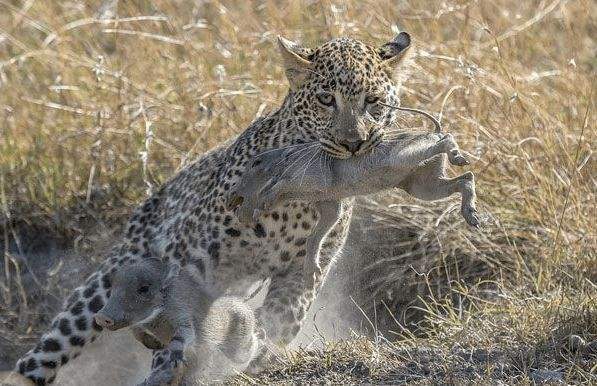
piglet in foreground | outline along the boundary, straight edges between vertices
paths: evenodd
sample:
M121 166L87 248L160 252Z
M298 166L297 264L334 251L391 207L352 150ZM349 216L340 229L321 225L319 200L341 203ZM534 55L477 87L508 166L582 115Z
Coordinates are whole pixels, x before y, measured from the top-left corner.
M99 325L110 330L116 330L130 326L136 338L147 347L155 350L152 365L152 372L142 385L179 385L189 375L193 374L199 365L207 363L214 350L219 350L236 365L249 362L256 349L255 317L252 311L241 299L233 297L217 297L207 291L185 270L179 271L158 259L150 258L125 266L115 274L110 297L104 307L95 317Z

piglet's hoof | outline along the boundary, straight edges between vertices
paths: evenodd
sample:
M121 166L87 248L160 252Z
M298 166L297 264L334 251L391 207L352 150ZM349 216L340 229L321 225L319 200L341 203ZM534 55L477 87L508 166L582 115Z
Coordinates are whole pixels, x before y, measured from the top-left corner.
M467 223L468 224L473 227L478 228L480 227L480 222L477 210L473 207L466 207L462 209L462 215Z
M136 386L163 386L174 385L174 379L175 377L173 371L158 371L152 373L146 380Z
M469 165L470 163L466 158L460 151L459 149L453 149L448 153L448 157L451 164L458 166L462 166Z
M185 362L183 352L180 350L165 349L160 351L159 355L156 355L152 364L152 372L146 380L137 386L162 386L179 385L184 371L184 366Z

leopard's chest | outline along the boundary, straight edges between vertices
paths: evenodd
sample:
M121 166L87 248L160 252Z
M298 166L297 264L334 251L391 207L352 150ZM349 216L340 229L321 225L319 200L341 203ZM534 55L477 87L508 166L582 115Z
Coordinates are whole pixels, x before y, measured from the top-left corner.
M255 223L248 225L241 224L236 217L232 217L230 221L222 225L213 224L210 230L206 232L206 250L211 259L212 274L215 280L222 276L230 275L235 276L255 276L261 278L277 272L292 264L303 261L306 254L306 242L317 223L319 214L307 203L292 203L278 208L261 216ZM218 227L215 234L214 227Z
M309 258L307 251L307 241L312 234L319 218L319 213L308 203L292 202L263 215L258 221L250 225L241 224L232 212L218 213L217 217L213 212L195 234L185 233L181 240L187 247L187 255L189 264L206 285L217 291L246 295L253 283L293 269L302 269L305 259Z

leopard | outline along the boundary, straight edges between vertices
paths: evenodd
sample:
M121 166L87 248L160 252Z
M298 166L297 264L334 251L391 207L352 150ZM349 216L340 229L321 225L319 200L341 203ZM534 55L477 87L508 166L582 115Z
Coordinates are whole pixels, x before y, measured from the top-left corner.
M384 128L396 120L398 111L385 105L400 105L401 77L407 70L412 45L410 34L401 31L392 39L380 45L369 44L350 37L337 37L314 47L308 47L282 37L276 38L282 64L289 85L288 92L279 106L250 124L243 132L207 151L179 171L134 209L121 237L108 252L96 271L71 293L35 346L17 361L14 369L40 386L53 383L60 368L75 358L105 332L94 318L110 298L113 277L124 266L157 256L165 262L186 271L212 293L224 296L247 296L256 283L268 281L263 302L255 311L260 347L246 371L258 371L269 363L276 348L283 349L296 337L316 295L346 243L355 197L339 199L335 217L316 251L317 259L307 256L307 243L320 217L315 205L307 201L293 201L274 208L249 224L240 222L236 211L227 201L228 194L238 183L256 156L273 149L290 148L314 141L332 158L346 159L375 150L384 140ZM302 273L305 259L319 261L323 272L315 286L305 285ZM366 125L365 120L384 122L388 125ZM156 349L153 357L163 355Z

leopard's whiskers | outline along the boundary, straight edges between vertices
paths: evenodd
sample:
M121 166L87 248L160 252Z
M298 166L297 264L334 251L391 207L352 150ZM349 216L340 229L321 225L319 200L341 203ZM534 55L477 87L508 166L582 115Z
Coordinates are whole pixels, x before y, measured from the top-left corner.
M286 154L286 158L288 158L292 156L297 156L303 152L308 151L309 147L310 148L317 143L302 143L300 144L292 145L287 148L293 148L291 151ZM286 160L282 158L276 162L275 166L277 167ZM276 150L282 150L286 148L281 148L279 149L272 149L267 152L270 152ZM265 151L264 153L261 154L265 154Z
M280 177L284 177L285 176L287 172L291 171L294 166L296 164L310 155L310 150L319 147L319 143L313 143L308 145L304 148L296 151L295 154L297 154L296 159L291 162L280 175ZM286 160L281 160L280 162L275 165L279 165L280 163L285 161ZM294 173L291 177L293 178L295 177Z
M313 163L316 156L318 156L321 150L322 149L316 149L316 150L313 155L309 160L306 165L303 169L303 172L299 186L302 186L306 172L309 166Z
M301 158L294 161L287 169L288 170L299 162L311 157L307 163L312 159L319 149L313 146L311 146L306 150L308 151L304 152ZM292 175L291 178L297 178L300 172L300 170L294 170ZM312 150L315 149L315 150L312 154L311 150Z
M325 162L325 156L326 156L325 152L321 152L320 154L319 161L320 171L322 175L324 175L324 181L327 187L327 177L326 173L324 173L324 168L323 166Z

